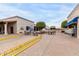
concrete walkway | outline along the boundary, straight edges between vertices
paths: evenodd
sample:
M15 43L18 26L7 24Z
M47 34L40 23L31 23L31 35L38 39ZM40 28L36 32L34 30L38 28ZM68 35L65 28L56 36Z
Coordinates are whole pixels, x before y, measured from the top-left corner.
M59 32L57 32L56 35L46 35L48 34L43 35L43 36L42 40L33 46L24 51L17 56L47 56L45 55L50 56L64 56L62 55L66 56L77 55L79 55L79 39L77 39L73 37L63 33Z
M7 40L1 41L0 42L0 54L9 49L19 45L20 44L24 43L25 42L34 37L35 36L28 36L22 35L24 36L21 36L17 38Z

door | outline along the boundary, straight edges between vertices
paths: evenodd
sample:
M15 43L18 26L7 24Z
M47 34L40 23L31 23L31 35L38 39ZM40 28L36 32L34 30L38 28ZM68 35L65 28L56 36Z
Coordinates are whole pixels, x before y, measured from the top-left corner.
M4 27L2 26L0 26L0 34L3 34L4 30Z
M10 29L10 33L13 34L14 33L13 26L11 26Z
M2 34L2 28L0 26L0 34Z

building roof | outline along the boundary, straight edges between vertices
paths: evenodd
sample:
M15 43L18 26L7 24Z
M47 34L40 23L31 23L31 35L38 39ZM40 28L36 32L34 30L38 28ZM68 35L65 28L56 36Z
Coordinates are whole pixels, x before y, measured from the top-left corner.
M19 18L30 22L35 23L32 21L19 16L13 16L11 17L5 18L0 20L1 21L13 18Z

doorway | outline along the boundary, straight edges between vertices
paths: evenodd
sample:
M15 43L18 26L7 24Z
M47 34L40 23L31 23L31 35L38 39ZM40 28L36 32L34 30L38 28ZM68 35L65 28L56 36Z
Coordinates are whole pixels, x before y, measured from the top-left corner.
M4 26L0 26L0 34L3 34L4 32Z
M14 29L12 25L10 28L10 34L13 34L14 33Z

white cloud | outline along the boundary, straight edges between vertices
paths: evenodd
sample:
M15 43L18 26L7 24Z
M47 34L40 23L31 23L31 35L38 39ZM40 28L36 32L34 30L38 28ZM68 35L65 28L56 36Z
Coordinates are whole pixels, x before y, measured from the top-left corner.
M42 21L42 20L48 23L46 24L50 26L53 25L57 25L55 26L60 27L61 23L64 19L65 18L67 17L70 12L73 8L75 6L71 7L68 7L70 6L64 5L62 3L61 8L60 6L56 4L55 3L54 7L52 3L51 8L53 9L45 9L49 7L50 7L49 4L44 5L44 4L41 5L40 3L40 6L35 4L33 5L33 9L35 5L36 7L35 8L36 10L35 11L39 12L37 13L36 13L31 10L24 10L16 8L16 6L14 7L11 6L6 4L0 4L0 18L8 17L17 15L20 16L24 17L33 21L37 22L38 21ZM59 6L60 8L58 10L54 10L52 7L58 8ZM22 4L17 4L18 7L22 7ZM47 7L47 5L48 5L48 6ZM26 8L27 8L27 7L26 6Z
M8 6L4 4L5 5L1 4L0 5L0 18L12 16L18 15L19 16L30 18L30 17L34 17L33 13L30 11L25 10L27 11L25 11L20 9L14 8L10 6Z

